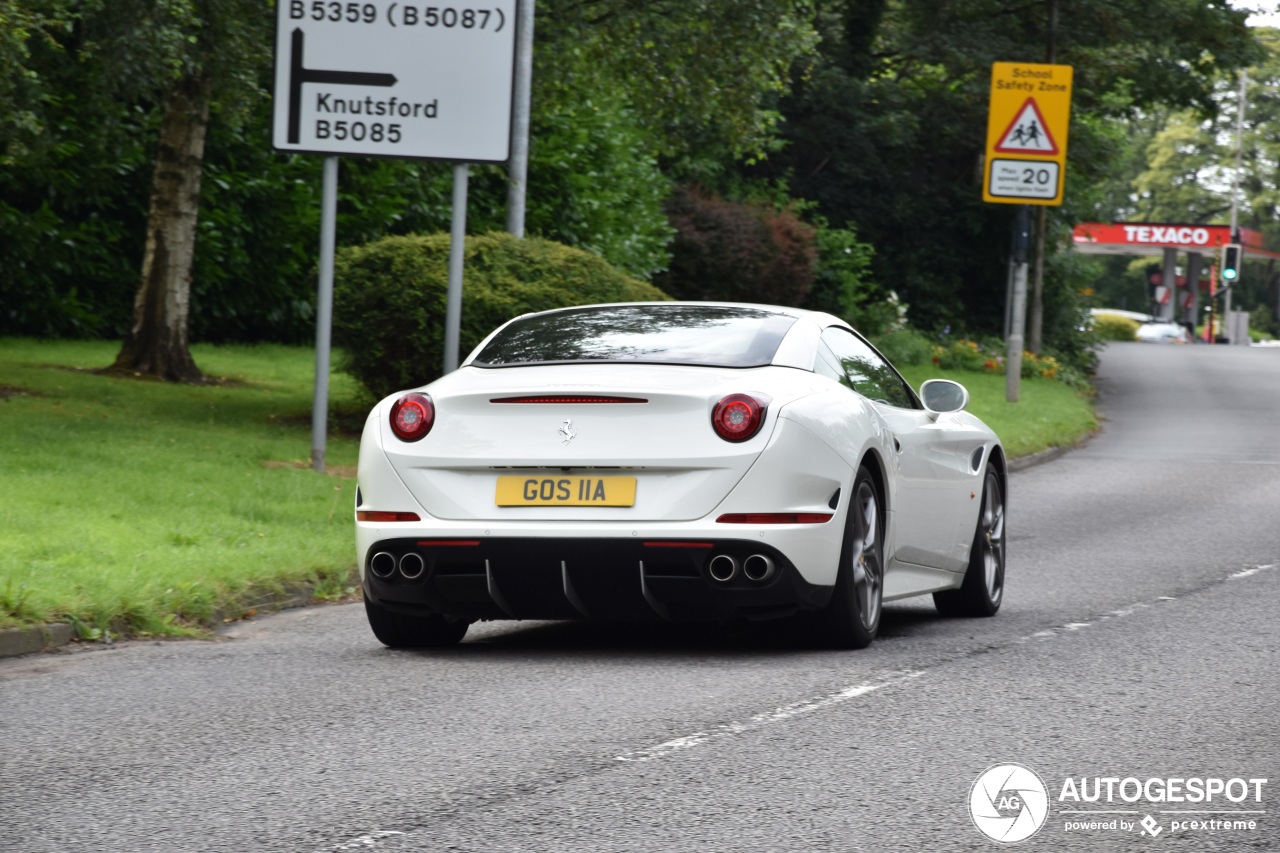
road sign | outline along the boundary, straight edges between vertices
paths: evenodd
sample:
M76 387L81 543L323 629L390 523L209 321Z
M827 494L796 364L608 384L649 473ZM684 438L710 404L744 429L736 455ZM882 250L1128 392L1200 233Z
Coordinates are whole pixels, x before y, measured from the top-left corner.
M485 5L426 6L383 0L276 0L275 80L273 146L279 150L338 155L364 155L476 162L505 162L509 155L515 58L516 0L484 0Z
M997 62L993 64L989 106L983 200L996 203L1058 205L1062 204L1073 70L1072 66Z
M995 151L1006 154L1025 154L1051 156L1057 155L1059 150L1035 99L1029 96L1006 129L995 147Z

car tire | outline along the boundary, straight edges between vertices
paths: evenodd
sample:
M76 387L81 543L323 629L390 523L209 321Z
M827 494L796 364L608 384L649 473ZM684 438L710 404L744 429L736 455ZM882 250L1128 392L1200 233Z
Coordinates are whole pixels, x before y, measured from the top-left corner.
M970 560L962 585L957 589L934 593L935 606L941 615L963 617L991 617L998 612L1003 599L1006 553L1005 518L1005 503L1000 479L993 465L988 464L985 474L981 505L973 541L970 550Z
M883 510L883 500L875 480L865 466L861 466L853 485L845 523L845 531L835 586L831 600L817 615L817 627L822 645L845 649L860 649L870 645L878 630L883 601L885 516Z
M376 638L389 648L435 648L455 645L460 642L468 630L469 622L464 620L452 621L438 614L416 616L396 613L370 601L366 594L364 601L368 622Z

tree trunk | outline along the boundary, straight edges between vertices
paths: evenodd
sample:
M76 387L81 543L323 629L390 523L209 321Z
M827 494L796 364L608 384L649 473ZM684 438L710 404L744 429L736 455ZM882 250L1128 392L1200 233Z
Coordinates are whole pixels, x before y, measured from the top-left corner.
M209 117L211 90L207 77L198 71L181 79L166 94L155 165L140 286L135 297L132 327L108 372L141 375L177 382L199 383L205 379L189 353L188 324L191 277L195 244L204 147Z

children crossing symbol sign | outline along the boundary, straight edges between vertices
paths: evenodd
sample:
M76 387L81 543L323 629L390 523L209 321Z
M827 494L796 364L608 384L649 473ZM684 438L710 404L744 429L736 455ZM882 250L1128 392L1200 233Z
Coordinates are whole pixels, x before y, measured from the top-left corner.
M1069 124L1072 66L1012 63L993 63L990 97L983 197L985 201L998 203L1060 205L1062 201Z
M1058 147L1047 125L1034 97L1028 97L1005 131L994 150L999 153L1014 154L1033 154L1053 156L1058 154Z

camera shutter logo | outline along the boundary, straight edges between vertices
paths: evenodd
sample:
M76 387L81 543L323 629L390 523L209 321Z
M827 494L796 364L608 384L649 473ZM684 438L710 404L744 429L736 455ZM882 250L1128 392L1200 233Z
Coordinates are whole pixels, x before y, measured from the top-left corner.
M1021 842L1033 836L1046 822L1049 811L1049 796L1044 782L1034 771L1020 764L1007 763L991 766L974 781L969 798L969 811L975 827L986 836L998 842L1009 844Z

